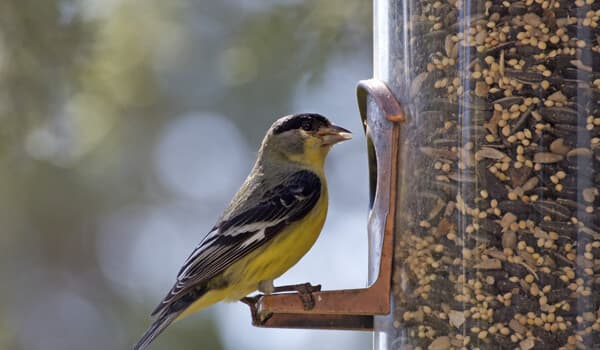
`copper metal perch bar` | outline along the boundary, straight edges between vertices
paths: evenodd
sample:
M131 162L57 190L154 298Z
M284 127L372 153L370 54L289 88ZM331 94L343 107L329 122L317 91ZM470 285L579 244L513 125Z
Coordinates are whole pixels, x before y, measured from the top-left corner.
M369 218L369 234L378 236L374 240L370 237L370 242L381 242L380 262L377 278L368 288L311 292L315 304L308 310L299 293L285 293L255 296L250 304L253 318L253 325L261 327L329 329L373 330L374 315L384 315L390 312L390 292L393 246L394 217L396 208L397 162L400 122L404 120L402 109L385 84L375 79L360 81L357 87L358 104L367 136L376 135L372 140L374 154L370 155L369 164L371 168L376 167L376 175L371 172L376 178L372 211ZM367 105L369 95L385 118L367 114Z

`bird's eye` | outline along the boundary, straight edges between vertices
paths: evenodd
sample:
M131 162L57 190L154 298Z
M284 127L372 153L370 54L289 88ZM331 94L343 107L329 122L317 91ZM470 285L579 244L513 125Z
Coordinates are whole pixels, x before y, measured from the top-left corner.
M307 120L306 120L302 122L301 126L303 130L307 131L311 131L312 129L312 125L311 121Z

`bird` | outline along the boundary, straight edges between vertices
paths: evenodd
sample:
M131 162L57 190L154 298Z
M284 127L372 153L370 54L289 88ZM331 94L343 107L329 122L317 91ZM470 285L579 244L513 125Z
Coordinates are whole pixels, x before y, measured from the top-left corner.
M272 282L297 263L311 248L320 234L326 218L328 206L328 194L324 166L325 158L334 144L351 139L351 132L345 128L335 125L322 115L314 113L303 113L283 117L275 121L267 132L261 144L255 163L246 179L221 216L188 257L179 271L174 285L151 314L155 319L132 350L143 350L173 322L220 301L238 301L256 290L269 295L278 289Z

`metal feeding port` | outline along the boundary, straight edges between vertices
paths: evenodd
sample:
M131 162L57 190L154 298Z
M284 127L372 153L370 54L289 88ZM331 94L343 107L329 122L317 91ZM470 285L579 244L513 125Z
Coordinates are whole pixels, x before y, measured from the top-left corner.
M371 209L368 226L371 261L375 261L379 257L378 266L371 266L371 275L377 278L368 288L322 291L320 287L307 284L291 286L290 292L256 296L247 298L243 301L251 308L253 325L260 327L283 328L373 330L374 315L387 315L390 311L390 294L392 271L393 240L396 206L397 175L400 122L404 121L404 115L399 104L385 84L375 79L359 81L357 88L358 104L368 141L371 190Z

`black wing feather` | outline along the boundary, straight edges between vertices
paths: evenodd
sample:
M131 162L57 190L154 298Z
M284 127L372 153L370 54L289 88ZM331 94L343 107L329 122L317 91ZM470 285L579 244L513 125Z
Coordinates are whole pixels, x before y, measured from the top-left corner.
M268 242L290 223L301 219L315 206L321 194L321 182L318 176L310 171L303 170L295 173L284 183L264 192L263 197L259 204L217 224L210 233L191 254L179 272L178 279L169 293L152 314L165 314L178 311L190 304L184 305L177 301L187 299L188 291L196 289L249 253ZM247 226L250 230L240 233L235 230ZM174 310L172 306L177 306L178 310Z

